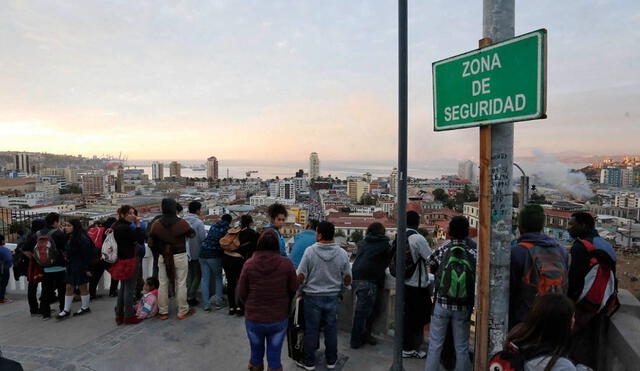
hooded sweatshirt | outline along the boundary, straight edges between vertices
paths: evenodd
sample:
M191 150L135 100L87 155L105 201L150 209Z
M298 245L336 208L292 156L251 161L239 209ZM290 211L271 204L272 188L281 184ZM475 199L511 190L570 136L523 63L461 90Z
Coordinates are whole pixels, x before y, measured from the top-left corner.
M196 234L187 221L177 217L176 210L177 203L172 199L162 199L162 207L163 215L151 225L150 237L156 250L162 254L165 248L168 247L171 254L177 254L186 253L186 237L192 237Z
M523 300L522 295L522 280L526 272L524 272L525 263L531 259L530 255L526 247L517 245L519 243L524 242L531 243L537 246L546 247L557 250L562 257L565 263L565 267L568 267L568 255L566 249L560 245L557 241L541 232L530 232L522 234L516 241L511 250L510 287L510 314L509 318L510 324L509 329L517 324L524 321L531 308L527 305L528 300Z
M383 235L368 234L365 239L359 242L355 261L352 268L354 280L362 280L375 281L380 285L384 284L385 276L385 271L391 259L391 247L389 238Z
M297 272L304 275L305 279L303 286L303 292L308 295L315 296L326 296L337 295L342 291L343 279L346 276L352 276L351 267L347 253L337 243L329 243L327 244L318 242L306 249Z
M244 264L237 287L238 299L244 303L246 319L253 322L262 323L271 323L283 321L288 317L290 302L298 287L296 272L290 260L280 255L278 251L271 251L259 250Z
M194 237L188 238L186 242L189 255L191 260L197 260L199 259L201 243L206 237L206 233L203 222L197 214L187 213L184 217L191 227L196 233Z
M307 229L295 235L294 239L294 243L291 250L290 258L297 270L304 253L307 248L312 245L316 242L316 232L313 230L309 230Z

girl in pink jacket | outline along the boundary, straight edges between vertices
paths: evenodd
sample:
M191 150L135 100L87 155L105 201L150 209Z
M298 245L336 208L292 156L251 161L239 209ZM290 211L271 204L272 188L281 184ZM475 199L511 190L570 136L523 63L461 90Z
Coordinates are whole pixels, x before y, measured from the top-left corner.
M144 294L139 303L137 303L135 307L136 313L137 318L141 319L145 319L153 317L157 314L158 310L157 298L158 292L159 283L158 279L153 277L149 277L146 281L144 287Z

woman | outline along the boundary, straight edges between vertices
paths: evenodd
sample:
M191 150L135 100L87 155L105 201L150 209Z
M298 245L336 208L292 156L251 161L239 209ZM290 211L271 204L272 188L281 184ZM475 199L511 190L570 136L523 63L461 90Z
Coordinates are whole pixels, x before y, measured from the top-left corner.
M229 306L229 314L232 315L236 314L240 316L244 314L241 304L236 301L236 286L245 261L253 254L257 241L257 233L251 227L253 223L253 218L249 215L242 215L240 222L240 226L241 230L238 234L240 245L236 251L225 251L222 260L223 267L227 280L227 291Z
M88 287L91 275L90 268L95 253L93 244L83 228L79 219L70 219L64 226L64 231L67 236L67 242L65 248L65 254L67 261L65 276L66 289L64 301L64 309L58 314L57 319L61 320L69 317L74 294L74 290L77 286L80 290L81 302L81 308L73 316L79 316L90 312L90 297Z
M285 224L288 213L286 208L283 204L275 203L268 207L267 213L270 219L270 224L265 225L265 229L273 229L277 234L279 238L279 251L282 256L287 256L286 249L286 244L285 240L280 231L280 230Z
M292 263L289 259L279 255L279 236L275 231L268 229L262 233L257 243L257 247L253 257L245 263L241 273L238 285L238 297L244 303L245 311L245 325L251 349L251 355L249 369L253 371L262 370L266 344L267 361L270 370L283 370L280 356L287 329L290 302L298 287L296 273Z
M114 223L112 227L114 235L118 248L118 260L111 269L113 270L115 265L122 263L126 260L135 259L137 251L137 242L144 233L141 228L140 220L135 216L133 208L128 205L124 205L118 209L118 220ZM118 325L123 324L136 324L141 321L136 317L134 309L134 298L137 279L137 275L134 268L133 274L129 277L120 281L116 309L116 316L115 320ZM132 222L135 226L135 229L131 227ZM137 266L137 262L132 263Z
M567 358L570 348L575 309L571 300L564 295L552 293L538 297L525 322L513 328L507 338L507 344L506 348L515 346L526 361L525 366L525 371L575 371L576 369L572 362Z
M36 316L40 313L40 309L37 294L38 285L42 281L43 275L43 270L35 261L33 253L33 246L35 246L37 238L37 232L44 228L46 224L44 219L34 219L31 224L31 233L28 237L23 247L23 252L29 259L29 264L27 273L28 289L28 300L31 316Z

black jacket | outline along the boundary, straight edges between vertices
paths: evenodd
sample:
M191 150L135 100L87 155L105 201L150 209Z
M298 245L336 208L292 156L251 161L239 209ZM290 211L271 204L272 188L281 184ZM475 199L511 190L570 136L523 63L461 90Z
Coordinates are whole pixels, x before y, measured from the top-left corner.
M358 244L356 257L352 268L353 280L362 280L375 281L383 285L385 278L385 271L391 259L391 247L389 238L385 236L373 235L367 235L364 240L360 241Z
M87 235L82 234L75 238L69 238L69 239L66 245L67 269L76 272L84 272L89 271L90 266L96 254L94 244Z
M112 227L114 235L118 248L118 259L129 259L134 257L138 241L144 238L144 231L140 228L133 229L130 223L123 219L121 219L114 223Z
M239 232L239 237L240 245L236 252L242 255L245 260L251 258L256 248L259 235L256 231L250 228L247 228Z

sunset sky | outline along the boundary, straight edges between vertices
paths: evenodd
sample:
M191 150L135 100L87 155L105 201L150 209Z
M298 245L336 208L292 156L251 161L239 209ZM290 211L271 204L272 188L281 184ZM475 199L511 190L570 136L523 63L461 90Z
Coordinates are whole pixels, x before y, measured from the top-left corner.
M137 160L166 159L193 160L215 155L220 159L278 161L308 158L309 152L318 151L324 161L393 161L396 155L397 109L397 14L395 1L272 1L25 1L9 0L0 2L0 150L22 150L89 155L122 152ZM526 156L537 148L553 154L601 154L640 153L640 1L544 1L516 1L516 35L542 28L548 29L548 119L516 124L516 155ZM477 128L435 134L432 129L431 62L475 48L482 35L482 1L410 1L409 5L410 155L412 162L477 158Z

